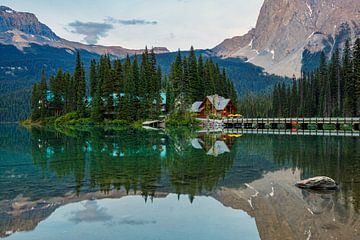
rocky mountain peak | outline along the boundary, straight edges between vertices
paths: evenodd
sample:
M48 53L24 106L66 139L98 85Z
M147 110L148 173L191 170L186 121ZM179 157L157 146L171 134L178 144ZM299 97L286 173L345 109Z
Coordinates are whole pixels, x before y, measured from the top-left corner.
M15 11L8 7L4 6L0 6L0 12L10 13L8 14L12 13L15 13Z
M226 40L213 49L217 54L223 57L244 57L250 62L263 67L269 72L281 75L291 76L295 73L298 77L302 69L303 52L307 50L313 54L322 50L329 54L336 48L341 48L347 38L353 39L360 35L360 0L265 0L261 9L255 28L245 35L241 37L236 37Z
M4 6L0 6L0 32L16 31L20 31L26 34L35 35L35 36L44 37L53 40L59 40L60 38L48 27L40 22L34 14L25 12L19 12L15 11L8 7Z
M23 12L18 12L6 6L0 6L0 44L11 45L15 46L19 49L22 50L29 47L33 44L45 46L44 45L52 47L65 49L71 54L78 50L83 50L100 55L103 54L109 54L118 57L123 57L129 54L131 55L136 54L140 54L145 50L136 50L128 49L118 46L111 46L111 47L96 45L88 45L63 39L59 37L47 26L39 21L37 17L33 13ZM163 47L154 47L155 53L165 53L170 51Z

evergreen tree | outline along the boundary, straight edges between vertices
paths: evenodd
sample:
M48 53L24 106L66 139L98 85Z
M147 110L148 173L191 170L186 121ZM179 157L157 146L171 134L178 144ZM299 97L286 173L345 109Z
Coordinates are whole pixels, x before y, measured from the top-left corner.
M204 64L202 55L199 56L197 67L198 65L198 82L199 86L198 93L199 94L198 97L200 99L204 99L206 95L204 94L206 94L204 90L205 90L205 77Z
M77 52L76 65L74 73L74 84L76 92L76 110L79 116L81 117L85 117L85 104L84 100L86 92L85 73L79 52Z
M48 93L48 88L46 78L45 70L43 67L42 71L41 76L40 86L39 84L40 99L39 104L40 102L40 118L43 119L46 117L47 117L48 109L48 103L47 99Z
M95 97L95 96L97 89L98 76L97 75L97 64L95 59L92 59L90 65L90 95L91 97Z
M202 90L201 85L199 79L198 64L194 49L195 48L191 47L188 60L187 62L188 64L188 80L189 88L191 91L189 94L189 100L192 102L197 101L201 101L202 99L202 94L203 88Z
M100 122L103 120L103 116L102 111L103 104L101 96L100 86L98 84L97 89L95 95L93 99L91 113L91 118L96 122Z
M38 120L40 117L41 113L39 107L40 109L39 101L40 97L39 84L37 84L35 83L32 88L32 94L31 101L32 103L31 108L32 110L31 115L31 119L34 121Z
M330 66L329 64L330 79L331 87L330 93L332 97L331 98L331 102L332 102L331 106L333 110L332 113L333 117L335 115L341 115L342 109L342 103L341 99L343 98L342 93L343 89L343 85L342 78L340 78L340 58L339 51L340 50L336 49L332 56Z
M354 46L353 57L353 62L354 66L353 68L354 72L353 76L354 78L355 97L356 103L355 101L356 109L356 115L359 116L360 116L360 38L358 38L355 42Z
M355 116L356 114L356 109L355 88L353 78L352 56L351 55L350 41L348 39L345 44L343 56L342 71L342 75L345 80L345 84L344 89L345 93L344 95L345 99L344 102L344 115L347 116Z
M59 116L62 112L64 95L64 92L62 87L64 83L63 80L63 73L61 69L59 69L57 74L56 77L51 77L50 80L50 91L52 92L53 98L52 102L50 104L55 113L55 116Z

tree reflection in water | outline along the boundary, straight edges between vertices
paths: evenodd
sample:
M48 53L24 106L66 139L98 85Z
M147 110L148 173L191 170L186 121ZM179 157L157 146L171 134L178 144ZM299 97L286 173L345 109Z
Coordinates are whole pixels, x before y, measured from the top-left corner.
M209 193L219 186L236 186L253 181L262 177L265 173L289 168L301 170L301 178L305 178L322 175L328 176L340 183L341 191L334 195L335 200L339 198L343 199L346 205L351 204L358 211L360 207L360 142L358 138L344 137L300 136L279 136L247 135L236 139L222 134L200 134L188 131L168 131L164 133L135 130L127 130L115 132L101 129L92 129L88 131L73 132L69 134L33 129L31 136L33 161L36 165L41 166L44 175L53 172L58 178L73 177L75 182L73 188L77 193L100 190L106 193L114 189L124 188L128 191L141 192L145 197L154 196L155 192L170 192L190 195L190 201L196 195Z
M43 172L55 172L58 178L73 176L75 180L75 192L100 190L105 193L111 190L125 188L127 192L131 190L141 192L145 198L154 196L156 191L172 191L178 194L189 194L191 200L198 194L205 191L212 191L218 182L232 165L233 158L230 152L218 155L207 154L192 147L191 140L195 134L186 131L167 134L160 134L156 132L129 130L118 132L105 131L101 129L95 129L79 132L74 135L69 136L55 132L32 129L32 152L34 164L41 166ZM219 138L215 134L212 138L203 139L207 142Z

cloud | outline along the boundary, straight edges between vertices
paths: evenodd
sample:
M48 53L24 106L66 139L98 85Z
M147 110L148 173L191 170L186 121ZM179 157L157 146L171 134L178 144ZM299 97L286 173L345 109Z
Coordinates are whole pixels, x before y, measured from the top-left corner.
M70 23L67 25L71 28L70 32L83 35L85 36L83 40L84 41L89 44L96 44L101 37L106 37L108 32L112 29L113 29L113 25L109 23L106 23L88 22L75 21Z
M77 224L77 223L86 222L103 222L108 221L112 219L112 216L111 216L107 214L107 210L104 208L100 208L97 203L96 201L87 201L84 205L84 210L75 211L71 213L72 217L71 215L70 221L71 221Z
M156 21L152 21L141 19L131 19L127 20L123 19L116 19L112 17L108 17L105 21L107 23L115 24L128 25L156 25L159 23Z
M144 225L157 224L157 221L155 220L153 220L137 219L130 216L125 216L119 219L119 220L108 222L105 223L106 226L110 226L123 225L128 225L135 226Z

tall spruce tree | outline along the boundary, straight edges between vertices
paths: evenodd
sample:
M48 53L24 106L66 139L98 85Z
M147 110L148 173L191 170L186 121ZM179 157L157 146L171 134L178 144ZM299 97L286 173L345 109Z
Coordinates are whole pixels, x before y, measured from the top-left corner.
M39 86L40 98L40 118L43 119L46 117L47 117L48 109L48 89L46 77L45 68L42 69L40 84Z
M35 121L39 119L41 115L39 102L40 96L41 95L39 89L39 84L35 83L32 88L31 106L32 111L31 114L31 118L34 122Z
M345 91L344 99L345 97L344 104L344 115L347 116L355 116L356 114L356 108L355 89L353 75L352 57L351 54L350 42L348 39L345 44L343 55L342 71L342 75L345 80L344 93Z
M354 72L353 76L354 78L355 97L356 103L355 101L356 109L356 115L359 116L360 116L360 38L358 38L355 42L354 46L353 55L353 63L354 67L353 68Z
M76 91L76 110L80 118L81 117L85 117L85 100L86 88L85 77L85 73L79 52L77 52L76 63L76 65L74 73L74 83Z
M97 73L97 64L95 59L92 59L90 65L90 95L91 97L95 97L95 96L97 89L98 78Z

